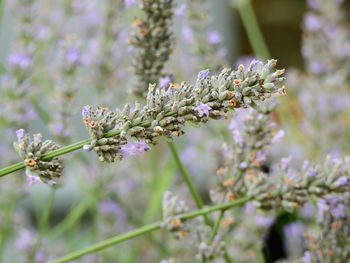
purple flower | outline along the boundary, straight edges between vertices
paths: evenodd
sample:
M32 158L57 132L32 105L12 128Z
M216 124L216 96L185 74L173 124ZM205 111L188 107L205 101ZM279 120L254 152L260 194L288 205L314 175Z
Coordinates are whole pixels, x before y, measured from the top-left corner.
M16 136L17 134L18 141L20 141L24 138L25 132L25 130L24 129L20 129L16 131Z
M67 60L71 63L77 63L79 61L80 57L80 53L78 49L71 47L73 48L69 48L66 55Z
M172 75L168 75L166 76L165 76L159 79L159 85L161 88L165 88L169 86L169 83L173 81L173 79Z
M137 1L135 0L124 0L124 3L126 7L130 7L133 6L137 4Z
M331 212L335 218L339 219L340 218L345 218L347 216L346 213L346 206L343 204L339 204L337 205L336 206L336 207L331 209Z
M258 214L254 217L254 221L256 225L263 228L267 228L273 224L275 220L275 218L274 217L264 216L260 214Z
M207 42L210 44L219 44L222 40L222 38L219 32L214 30L209 30L207 33Z
M306 263L312 263L312 255L310 251L306 251L303 256L300 260L301 262Z
M305 15L304 20L304 24L307 30L312 31L318 31L322 26L322 22L319 16L315 14L311 13L309 13Z
M285 133L283 130L279 130L274 136L271 141L271 143L275 143L280 140L280 139L284 137Z
M191 28L187 26L184 26L181 31L181 35L184 40L189 43L192 43L194 40L193 32Z
M326 211L330 208L329 207L325 200L326 199L319 199L317 203L317 207L321 210Z
M232 133L234 142L238 144L242 144L244 141L242 137L240 132L237 130L236 130L232 131Z
M8 58L8 63L13 66L18 67L22 69L24 69L30 66L32 62L32 60L30 56L24 53L20 52L13 52L15 53L11 53Z
M40 182L40 178L37 176L31 174L27 174L27 181L29 186L31 186L36 184Z
M41 141L42 135L39 133L33 135L34 142L37 142Z
M187 8L187 4L185 3L181 4L176 10L175 8L174 14L177 16L184 16L185 14L185 12Z
M87 118L90 114L90 106L84 106L82 110L82 114L83 118Z
M45 254L43 250L38 250L35 255L35 262L44 262L46 258Z
M121 156L126 157L130 156L144 153L144 152L149 150L150 148L147 143L143 140L132 143L126 144L127 145L122 145L120 150L119 152L123 155Z
M204 79L208 77L210 73L209 69L206 69L201 71L197 74L199 75L196 77L200 80Z
M90 145L84 145L83 148L84 151L90 151Z
M317 170L311 169L307 172L307 176L309 177L313 177L317 175L319 173L316 171Z
M281 162L281 167L283 170L287 170L289 168L292 157L293 156L288 156L290 157L282 158L280 164Z
M346 176L341 176L337 181L337 186L343 186L348 184L348 180Z
M199 117L201 117L205 115L206 116L210 115L209 114L209 110L211 110L211 107L206 104L201 103L200 105L195 108L195 109L198 113Z

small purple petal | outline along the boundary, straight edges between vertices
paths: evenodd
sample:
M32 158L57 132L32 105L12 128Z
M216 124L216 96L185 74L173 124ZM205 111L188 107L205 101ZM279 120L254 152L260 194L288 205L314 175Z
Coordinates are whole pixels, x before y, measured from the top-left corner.
M84 145L83 148L84 151L90 151L90 145Z
M203 70L198 73L198 77L196 77L200 80L204 79L208 77L210 73L209 69L204 69L206 70Z
M200 105L195 108L195 109L198 113L199 117L201 117L205 115L206 116L210 115L209 114L209 112L212 108L206 104L201 103Z
M24 129L20 129L16 131L16 136L17 134L18 141L20 141L24 138L25 132L25 130Z
M84 106L82 110L82 114L83 118L87 118L90 114L90 106Z

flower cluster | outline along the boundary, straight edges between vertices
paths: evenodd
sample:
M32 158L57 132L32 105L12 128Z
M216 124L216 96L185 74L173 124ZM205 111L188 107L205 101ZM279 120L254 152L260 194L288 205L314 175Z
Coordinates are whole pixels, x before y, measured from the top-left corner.
M308 243L308 251L305 252L303 257L298 262L308 263L324 261L325 262L337 262L335 263L347 262L350 256L350 251L347 245L350 240L348 235L350 235L348 226L349 222L349 192L341 196L337 195L328 195L318 201L317 205L319 209L318 216L318 223L323 226L316 233L308 232L304 234Z
M130 42L136 49L135 60L133 63L135 73L139 78L138 83L135 87L134 92L137 95L146 96L148 84L153 83L158 83L159 79L164 76L163 72L164 65L172 52L173 44L173 35L170 29L172 21L173 11L173 0L142 0L142 9L145 14L145 19L136 18L133 24L139 30L133 34Z
M59 148L57 144L50 140L42 141L41 134L33 134L33 140L25 130L21 129L16 131L18 140L14 145L16 150L24 161L26 169L26 173L29 184L37 183L40 179L41 181L50 185L56 185L58 181L62 174L63 168L63 164L61 160L56 157L48 159L43 160L42 156L46 153L54 150ZM32 174L34 171L38 176Z
M83 110L83 121L88 129L92 140L91 145L84 145L84 150L95 150L103 161L112 162L121 158L120 147L128 142L128 136L132 136L149 144L155 144L155 137L164 136L169 138L183 134L182 127L187 120L196 123L206 122L208 118L217 119L223 119L229 109L242 107L255 106L255 101L268 99L282 87L284 69L271 72L276 65L276 60L270 60L265 64L259 61L254 61L246 70L242 65L236 70L225 69L218 75L210 76L209 71L200 72L194 86L185 83L169 85L167 90L150 84L146 104L142 110L138 102L132 110L127 104L123 111L113 112L106 108L99 107L94 109L87 105Z
M179 238L187 236L189 232L189 226L187 222L180 219L179 216L189 211L189 207L184 201L179 199L176 195L174 195L170 192L166 192L163 197L162 205L163 217L162 227L174 233L175 237Z

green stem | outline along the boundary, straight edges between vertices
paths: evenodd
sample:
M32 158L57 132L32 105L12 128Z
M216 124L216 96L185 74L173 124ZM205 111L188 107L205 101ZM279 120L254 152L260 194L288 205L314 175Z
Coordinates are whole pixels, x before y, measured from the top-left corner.
M176 163L185 182L196 204L197 208L202 209L204 206L204 204L192 181L190 176L187 170L183 164L180 158L175 145L173 142L168 142L168 145L171 151ZM207 225L211 225L210 219L206 214L204 217Z
M49 198L47 202L39 222L39 230L42 237L47 230L49 225L49 218L51 213L55 198L56 193L56 189L55 188L51 188Z
M218 232L220 225L220 223L224 215L225 210L221 210L220 213L220 214L216 221L212 231L211 235L209 239L209 244L211 244L214 240L214 239Z
M54 240L58 237L70 227L74 225L79 218L83 215L90 206L93 200L91 199L87 199L78 204L76 207L75 206L64 219L64 220L60 222L57 226L48 233L48 236L50 240Z
M88 254L96 252L111 246L151 232L152 232L161 228L162 222L157 222L159 223L154 223L147 225L126 233L110 238L88 247L71 253L67 255L55 260L49 263L61 263L76 259ZM249 201L249 197L245 197L225 204L221 204L210 207L205 208L195 211L184 214L179 219L185 220L204 215L217 211L226 210L232 207L236 206L241 205Z
M233 0L234 3L241 17L244 27L246 30L249 39L253 49L254 53L262 59L266 59L270 57L268 49L262 33L257 20L256 16L252 7L251 0Z

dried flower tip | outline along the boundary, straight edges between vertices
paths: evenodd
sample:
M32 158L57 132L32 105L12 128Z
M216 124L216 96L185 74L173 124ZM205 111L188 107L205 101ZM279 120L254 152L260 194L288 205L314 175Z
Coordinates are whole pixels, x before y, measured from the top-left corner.
M181 86L177 83L169 83L169 88L172 88L177 89Z
M226 227L232 225L235 221L235 219L231 217L227 217L223 218L220 222L220 226L222 227Z
M232 193L230 195L229 193L228 199L229 197L229 201L234 201L238 199L236 198L238 198L236 194Z
M142 19L138 18L137 18L133 21L132 26L134 27L141 26L143 23Z
M224 168L220 168L216 170L216 175L223 175L225 171L225 169Z
M237 107L238 106L237 101L237 99L236 98L232 98L228 103L229 105L233 107Z
M229 178L227 179L223 182L223 186L225 187L229 187L228 186L233 184L234 183L234 179L233 178Z
M88 123L89 127L94 128L95 128L99 126L99 123L95 121L91 121Z
M31 166L32 167L36 165L37 163L34 159L30 158L31 159L27 159L26 158L25 163L27 166Z
M83 118L83 122L84 124L89 125L89 124L91 120L90 118L86 117L87 118Z
M287 94L285 86L284 86L280 88L279 88L275 94L275 96L284 95L286 95Z
M178 228L181 224L181 220L178 218L171 220L170 223L173 227L174 228Z
M243 66L245 65L241 64L238 66L238 70L243 71L245 67Z
M234 85L240 85L242 81L241 79L234 79L233 82Z

